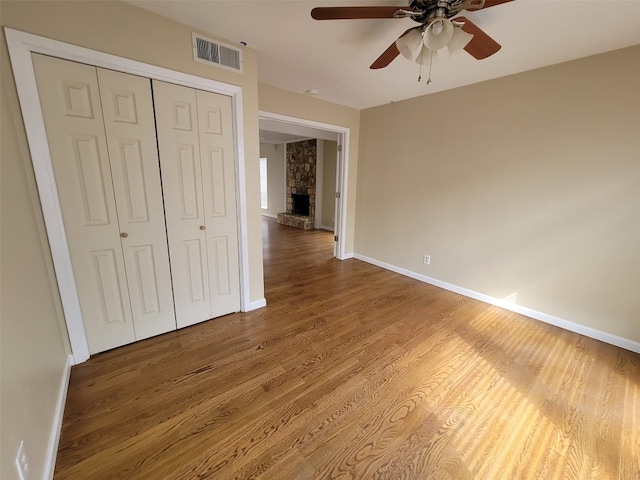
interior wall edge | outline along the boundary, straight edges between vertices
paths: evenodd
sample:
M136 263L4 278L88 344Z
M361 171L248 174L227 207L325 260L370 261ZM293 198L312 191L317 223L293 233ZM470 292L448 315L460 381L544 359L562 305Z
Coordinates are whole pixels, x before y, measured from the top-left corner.
M639 342L610 333L592 328L517 304L503 300L472 290L449 283L396 266L358 253L354 253L354 258L359 260L440 288L495 306L511 311L542 322L622 348L640 354L640 342Z
M53 418L46 455L46 460L43 475L43 479L49 480L53 479L59 442L62 426L65 406L70 378L71 368L74 364L73 354L69 354L66 360L61 376L60 385Z

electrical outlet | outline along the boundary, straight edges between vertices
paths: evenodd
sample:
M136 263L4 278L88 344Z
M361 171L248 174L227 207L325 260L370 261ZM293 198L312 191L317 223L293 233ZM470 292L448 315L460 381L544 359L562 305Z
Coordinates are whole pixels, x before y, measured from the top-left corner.
M29 466L28 459L25 446L22 440L20 442L15 460L15 464L18 475L20 480L29 480Z
M430 255L424 255L423 263L427 265L430 265Z

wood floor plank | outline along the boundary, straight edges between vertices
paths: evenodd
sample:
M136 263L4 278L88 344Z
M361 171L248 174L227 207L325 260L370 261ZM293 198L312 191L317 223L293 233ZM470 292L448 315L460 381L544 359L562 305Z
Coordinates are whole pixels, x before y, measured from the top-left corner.
M263 219L265 290L268 306L252 312L230 315L94 356L72 370L54 479L244 479L313 480L338 478L361 479L605 479L640 479L640 355L636 354L414 280L353 259L340 261L332 257L333 239L331 232L300 230Z

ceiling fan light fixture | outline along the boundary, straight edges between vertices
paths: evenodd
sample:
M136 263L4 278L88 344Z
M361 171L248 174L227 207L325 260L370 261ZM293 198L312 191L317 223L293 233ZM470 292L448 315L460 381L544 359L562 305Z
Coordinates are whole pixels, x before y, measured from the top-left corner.
M431 50L438 50L446 46L450 41L454 33L454 26L450 20L443 18L436 18L426 28L423 40L425 46Z
M420 53L423 43L423 39L422 34L419 28L411 29L406 35L402 36L396 40L396 46L403 57L404 57L410 60L415 60Z
M415 62L423 66L428 66L437 63L438 56L436 51L431 50L426 47L422 46L422 48L419 55L416 57Z
M460 27L454 27L454 31L451 39L447 45L448 52L450 57L462 50L466 47L469 42L473 39L473 35L466 32Z

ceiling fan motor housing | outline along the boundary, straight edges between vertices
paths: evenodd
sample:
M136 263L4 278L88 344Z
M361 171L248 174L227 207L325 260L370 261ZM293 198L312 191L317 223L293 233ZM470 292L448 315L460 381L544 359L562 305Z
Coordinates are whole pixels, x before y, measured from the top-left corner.
M421 24L429 23L433 19L437 17L444 18L450 18L456 15L471 5L473 0L412 0L409 6L410 10L417 13L410 17L415 21Z

